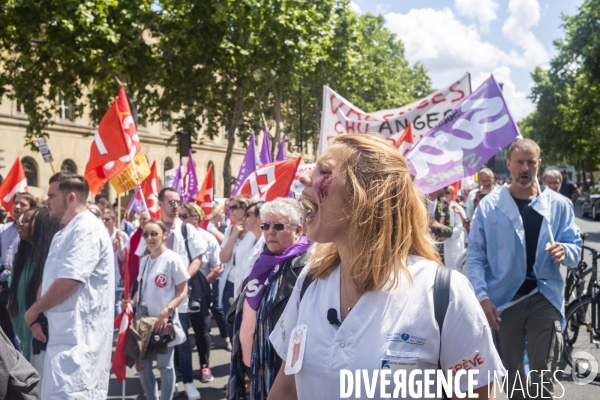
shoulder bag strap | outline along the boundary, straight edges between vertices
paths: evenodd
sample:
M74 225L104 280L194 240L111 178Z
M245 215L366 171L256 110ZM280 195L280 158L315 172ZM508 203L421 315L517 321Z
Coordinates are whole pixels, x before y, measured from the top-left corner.
M442 370L441 361L441 350L442 346L441 339L441 334L446 313L449 305L450 295L450 286L452 271L451 269L443 266L438 266L437 268L434 285L434 313L440 332L440 354L438 357L438 368ZM449 399L445 392L443 395L443 399Z
M185 246L188 257L188 262L191 263L192 261L191 253L190 253L188 241L188 236L187 225L186 223L182 223L182 225L181 232L184 239Z

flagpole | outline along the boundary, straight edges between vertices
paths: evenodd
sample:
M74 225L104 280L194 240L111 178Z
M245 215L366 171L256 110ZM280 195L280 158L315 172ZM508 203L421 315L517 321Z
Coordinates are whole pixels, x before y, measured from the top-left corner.
M123 379L122 388L122 400L125 400L126 392L126 376L124 380Z

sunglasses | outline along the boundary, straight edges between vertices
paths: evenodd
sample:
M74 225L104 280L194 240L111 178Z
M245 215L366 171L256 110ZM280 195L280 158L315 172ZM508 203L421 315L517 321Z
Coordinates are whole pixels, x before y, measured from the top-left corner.
M108 222L112 220L112 218L111 218L105 217L107 218L102 218L103 223L104 222Z
M160 234L156 231L150 231L148 232L143 232L143 238L153 237L156 237Z
M447 195L454 194L452 192L448 191L446 191L445 194Z
M234 205L229 207L230 211L235 211L239 209L243 209L247 208L242 205Z
M191 217L194 218L199 217L199 215L195 214L189 215L191 214L180 214L180 218L183 219L187 219Z
M183 203L179 200L170 200L168 203L168 205L172 207L179 206Z
M250 218L248 217L253 216L258 217L258 213L256 213L246 212L245 215L246 218Z
M292 226L296 226L291 224L275 223L261 223L260 226L262 231L268 231L270 228L272 224L275 231L282 231L287 227Z

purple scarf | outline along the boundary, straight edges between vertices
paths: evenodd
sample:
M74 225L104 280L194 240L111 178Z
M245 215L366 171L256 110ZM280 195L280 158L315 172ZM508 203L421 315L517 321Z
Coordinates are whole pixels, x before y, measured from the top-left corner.
M275 255L268 249L264 250L252 269L248 279L248 283L246 289L246 299L253 310L257 310L262 300L266 288L275 274L285 261L305 252L311 243L303 234L298 241L287 249L280 255Z

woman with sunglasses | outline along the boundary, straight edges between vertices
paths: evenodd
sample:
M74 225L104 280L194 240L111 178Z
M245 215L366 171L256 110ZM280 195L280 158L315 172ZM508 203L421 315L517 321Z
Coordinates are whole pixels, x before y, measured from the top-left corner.
M456 371L477 357L477 383L472 387L479 398L487 398L494 376L503 376L505 372L493 342L489 326L469 281L453 270L448 287L449 301L443 324L438 324L435 313L444 309L434 305L434 288L441 289L435 282L438 271L444 271L429 228L429 217L422 192L414 183L406 161L398 151L384 139L364 134L348 134L336 137L318 159L314 171L301 176L300 181L304 186L303 195L312 203L312 210L306 217L307 237L320 244L310 260L310 266L301 273L286 308L269 338L277 354L285 360L268 396L269 400L309 399L313 400L339 398L347 386L340 384L341 370L366 370L369 384L376 371L394 371L383 379L373 379L374 398L391 397L394 388L399 390L398 379L405 383L411 375L408 398L413 398L415 386L423 388L423 393L437 393L435 374L439 366ZM467 376L457 375L460 387L451 386L463 398L468 385ZM365 394L366 382L357 377L356 382ZM310 272L309 286L303 286ZM405 372L405 378L395 372Z
M219 281L219 297L222 307L225 312L229 309L235 297L237 291L236 282L239 286L238 274L243 275L243 261L245 258L240 249L246 248L246 244L255 241L254 233L249 234L243 222L246 211L251 202L250 198L244 195L239 195L231 198L229 204L229 208L232 220L232 224L226 229L223 241L221 245L220 261L223 262L224 270ZM227 331L230 341L233 336L233 327L227 323Z
M175 331L175 339L168 343L166 354L156 354L153 359L136 360L136 368L147 400L159 400L157 383L151 366L155 360L161 377L161 391L160 400L167 400L172 399L176 382L174 367L174 350L176 345L183 343L186 339L178 317L177 307L187 295L187 282L190 277L181 257L173 251L167 248L166 243L168 234L166 225L161 220L151 219L144 226L142 236L150 253L140 260L140 271L138 277L139 288L133 300L122 300L122 307L137 307L136 314L157 318L153 329L154 333L166 333L170 317Z
M267 246L255 263L248 278L247 283L238 300L235 318L232 359L228 389L228 399L266 399L281 365L282 361L275 351L269 340L269 336L286 306L298 276L305 266L305 255L310 243L302 233L303 209L297 200L289 198L279 198L261 205L260 211L261 226ZM246 375L250 380L250 392L246 393L244 379Z
M29 361L41 372L43 361L35 358L32 353L32 342L33 336L24 319L24 314L37 299L38 291L42 281L43 272L50 247L53 237L60 228L59 223L51 220L47 208L33 208L24 213L17 221L17 229L20 239L18 249L13 264L13 272L9 280L11 290L9 296L8 311L12 318L12 324L21 343L23 355ZM32 329L42 328L40 324L36 323L32 325Z

